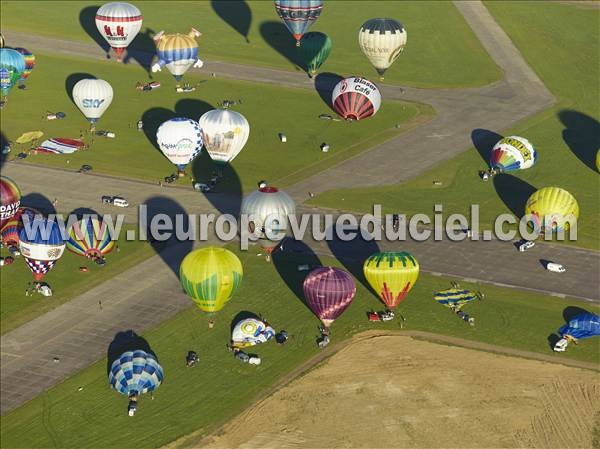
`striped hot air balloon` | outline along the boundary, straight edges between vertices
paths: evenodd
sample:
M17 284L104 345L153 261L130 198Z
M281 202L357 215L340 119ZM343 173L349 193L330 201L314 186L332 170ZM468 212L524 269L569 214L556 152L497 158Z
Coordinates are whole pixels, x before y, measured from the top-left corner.
M202 130L203 142L205 148L213 161L218 164L224 165L231 162L243 149L249 137L250 126L246 118L241 114L234 111L222 109L217 109L206 112L199 118L199 125Z
M32 208L26 207L19 207L17 212L4 226L0 232L0 236L3 244L6 246L18 246L20 239L19 237L21 229L23 229L23 216L26 215L28 222L32 222L35 219L36 215L41 216L40 212Z
M363 265L363 272L370 285L389 309L394 309L404 300L414 285L419 275L419 265L415 257L407 252L393 252L379 252L372 255L366 259Z
M44 218L37 218L28 225L23 227L20 232L19 250L24 258L26 263L32 272L35 280L40 281L55 266L56 262L64 254L65 244L60 227L56 221L50 221Z
M11 179L4 176L0 176L0 229L2 229L7 222L16 214L19 208L21 199L21 193L19 187Z
M296 46L300 46L302 37L319 17L323 7L323 0L274 0L275 8L278 15L296 40Z
M36 62L36 58L34 54L26 49L22 48L16 48L14 49L23 55L25 63L25 68L20 77L18 82L24 82L28 78L32 71L34 67Z
M123 53L139 32L142 25L142 14L138 8L128 3L118 2L113 2L104 5L99 8L96 14L95 22L99 32L116 53L118 61L122 61Z
M306 69L311 77L315 75L317 71L330 55L332 47L332 41L326 34L319 32L309 32L302 37L300 48L298 50L301 58L306 65Z
M573 217L576 221L579 216L579 206L577 201L573 195L564 189L557 187L545 187L533 193L527 201L525 208L525 216L530 215L532 219L532 226L536 233L542 234L551 233L563 230L568 230L570 226L568 218Z
M379 109L381 102L381 96L377 86L367 79L359 77L352 77L341 80L335 87L332 93L332 104L335 111L343 118L347 120L360 120L374 115Z
M320 267L311 271L304 280L303 287L304 295L306 302L309 307L322 322L325 327L329 327L349 306L354 298L356 291L356 285L351 275L346 271L336 267Z
M517 136L509 136L503 138L494 145L490 155L490 167L497 172L507 172L527 169L533 166L537 161L537 153L532 144L525 138Z
M66 243L68 250L80 256L91 258L102 258L114 249L115 243L109 229L103 221L93 216L88 216L73 225L69 231L69 238Z
M366 21L360 28L358 37L359 47L376 70L380 76L380 80L383 81L385 72L393 63L397 59L404 49L407 39L407 34L405 29L402 24L393 19L387 18L375 18Z
M157 48L158 60L152 67L153 72L159 71L165 66L178 82L189 68L194 67L202 67L203 63L198 57L198 44L195 39L201 36L200 32L193 28L188 34L165 34L163 30L155 36L154 39Z

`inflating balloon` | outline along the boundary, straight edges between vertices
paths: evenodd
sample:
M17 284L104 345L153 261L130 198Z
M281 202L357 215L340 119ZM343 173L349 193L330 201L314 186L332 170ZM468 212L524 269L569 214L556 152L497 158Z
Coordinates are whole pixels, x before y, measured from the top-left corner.
M525 138L517 136L510 136L503 138L493 146L490 156L490 167L497 172L507 172L527 169L533 166L537 161L537 153L532 144Z
M323 6L323 0L275 0L274 4L277 13L285 25L296 40L296 46L301 46L301 41L302 37L308 30L313 23L317 20L321 13Z
M377 293L388 309L394 309L404 300L414 285L419 275L419 265L415 257L407 252L379 252L370 256L363 264L363 270L365 277L373 290Z
M107 81L100 79L82 79L75 84L73 88L72 95L75 103L86 118L90 123L95 124L100 118L111 104L113 97L113 90L111 86Z
M557 187L545 187L532 194L527 201L525 208L525 216L530 215L532 220L531 224L535 232L541 234L551 233L563 230L568 230L570 227L569 218L573 218L577 220L579 216L579 206L574 196L564 189Z
M19 235L19 250L23 256L26 263L32 272L35 280L40 281L55 265L57 261L63 254L66 246L58 223L54 220L50 221L44 218L36 218L30 223L22 228Z
M352 77L341 80L335 87L332 93L332 104L335 111L342 117L347 120L360 120L374 115L379 109L381 102L381 96L377 87L370 81L364 78L358 77Z
M231 298L240 285L243 277L243 271L241 262L237 256L227 249L214 247L207 247L194 250L187 255L182 261L179 272L181 285L187 294L201 310L211 313L219 311Z
M101 258L110 253L115 248L115 243L108 227L102 220L92 216L86 216L78 222L74 223L69 232L69 238L66 243L68 250L80 256L86 257L94 259Z
M142 23L142 14L138 8L128 3L118 2L114 2L103 5L99 8L96 14L95 21L98 31L116 53L118 61L122 61L122 57L125 50L134 39L141 29Z
M0 229L2 229L7 222L16 214L19 208L21 199L21 192L17 185L10 179L4 176L0 176Z
M211 158L215 163L223 165L231 162L243 149L248 139L250 128L249 123L243 115L234 111L222 109L217 109L206 112L199 118L199 125L202 131L203 140L204 146Z
M330 55L332 47L331 39L325 34L320 32L309 32L302 37L300 49L298 49L300 57L305 64L308 71L311 77L315 75L318 70Z
M452 283L452 287L444 290L439 291L434 294L434 299L440 304L448 308L460 318L471 325L474 325L475 319L461 310L463 306L474 300L479 300L483 298L483 294L481 292L462 289L457 283Z
M555 344L554 351L561 352L565 351L567 346L571 342L575 342L575 345L579 339L581 340L596 336L600 336L600 317L592 313L584 312L574 317L565 325L558 330L562 338Z
M17 82L20 78L26 67L25 58L16 50L8 48L0 48L0 91L3 97L7 96L10 90Z
M380 76L380 80L383 81L385 72L401 54L406 44L407 38L407 33L403 25L394 19L386 18L375 18L369 20L364 23L359 31L358 39L359 47L376 70Z
M259 319L255 318L246 318L239 321L234 327L232 333L232 347L237 348L243 348L257 345L271 340L275 335L275 331L271 326Z
M304 295L306 302L309 307L322 322L325 327L329 327L333 322L337 318L348 308L354 298L356 291L356 285L351 275L347 272L339 268L333 267L320 267L311 271L304 280L303 287Z
M203 34L193 28L187 35L181 34L165 34L164 31L159 32L154 38L156 44L158 56L158 62L151 67L153 73L159 71L165 66L178 82L189 68L194 67L201 68L204 64L198 57L198 45L195 39Z
M202 135L202 131L198 123L190 119L181 117L177 117L169 120L161 124L157 131L156 137L158 146L167 159L177 167L181 174L187 165L200 153L203 145Z

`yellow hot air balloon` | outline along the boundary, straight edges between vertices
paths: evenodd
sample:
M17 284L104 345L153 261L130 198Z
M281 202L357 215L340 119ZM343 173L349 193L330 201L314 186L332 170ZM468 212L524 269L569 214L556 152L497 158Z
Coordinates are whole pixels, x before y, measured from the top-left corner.
M363 269L365 277L373 289L389 309L397 307L401 301L405 298L417 280L419 273L419 265L415 257L407 252L377 252L372 255L364 262Z
M180 281L184 290L202 311L211 313L219 311L230 299L241 283L243 271L241 262L237 256L227 249L215 247L207 247L191 251L183 260L180 267Z
M596 155L596 168L599 173L600 171L600 150L599 150Z
M576 219L579 217L579 206L574 196L564 189L557 187L546 187L537 191L530 196L526 204L525 211L525 215L532 215L533 225L534 231L541 234L555 232L563 229L568 231L570 223L566 220L570 214Z

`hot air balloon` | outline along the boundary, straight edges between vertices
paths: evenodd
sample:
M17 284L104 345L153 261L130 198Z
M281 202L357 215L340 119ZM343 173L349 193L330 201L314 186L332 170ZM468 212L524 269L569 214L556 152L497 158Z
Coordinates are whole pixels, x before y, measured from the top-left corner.
M243 277L243 271L241 262L237 256L227 249L215 247L207 247L191 251L182 261L179 272L181 285L185 291L201 310L211 313L219 311L231 298L240 285Z
M113 90L111 86L108 82L101 79L82 79L75 84L73 88L72 94L74 102L89 122L91 123L93 128L95 124L100 118L112 102L113 96Z
M275 335L275 330L265 322L257 318L246 318L239 321L233 328L232 335L231 346L235 348L243 348L257 345L271 340Z
M559 329L559 333L562 338L554 345L554 351L559 352L564 352L570 342L575 342L577 345L577 341L595 336L600 336L600 317L592 313L584 312L573 317L568 323Z
M503 138L494 145L490 155L490 166L492 169L492 174L526 169L532 167L537 161L537 152L529 141L523 137L515 136L510 136Z
M19 207L16 214L1 228L0 235L2 243L6 246L12 246L17 247L19 243L20 239L19 237L21 229L23 229L23 215L27 216L28 223L33 221L37 214L40 218L41 216L40 212L34 209L27 207Z
M570 223L566 219L572 215L576 221L579 216L579 206L574 196L564 189L557 187L545 187L533 193L527 201L525 208L525 215L531 215L532 219L533 230L537 233L542 234L550 233L569 229Z
M379 109L381 102L381 96L377 87L370 81L364 78L358 77L351 77L342 80L336 85L332 93L332 104L335 111L342 117L347 120L360 120L374 115Z
M278 246L285 236L285 232L287 228L287 223L289 215L295 214L295 204L293 200L287 193L274 187L266 186L253 192L244 198L241 205L241 212L242 216L246 215L250 221L248 224L250 233L254 234L258 234L258 242L267 254L267 260L270 260L270 255Z
M167 158L170 162L177 166L180 175L183 175L186 165L194 159L201 151L203 143L202 136L202 130L197 122L188 118L176 117L161 124L157 131L156 137L158 145L161 151Z
M111 364L108 380L110 385L113 389L129 398L129 415L133 416L137 409L137 400L140 395L148 392L152 392L158 388L164 379L164 373L161 366L153 355L143 350L139 349L125 352Z
M464 305L476 299L482 299L484 295L480 292L463 289L456 283L452 283L452 287L444 290L439 291L434 294L434 299L439 303L451 309L452 312L471 325L474 325L474 319L472 316L468 315L461 310Z
M202 115L199 120L199 125L202 130L202 133L204 146L213 161L221 166L231 162L241 151L248 140L250 127L248 122L242 114L234 111L222 109L216 109L207 112Z
M298 50L301 58L304 62L311 77L315 75L317 71L329 56L332 48L332 43L330 38L326 34L319 32L309 32L302 37L301 41L301 45Z
M22 48L15 48L15 50L19 52L24 58L25 64L25 68L20 77L19 80L20 83L24 83L31 73L35 65L36 59L35 55L31 52L26 49Z
M404 300L414 285L419 275L419 265L416 259L409 252L378 252L366 259L363 265L363 272L372 289L377 293L388 309L394 309Z
M134 39L140 30L142 25L142 14L138 8L128 3L118 2L114 2L103 5L99 8L96 14L95 21L98 31L116 53L118 61L122 61L122 57L125 50Z
M44 218L36 218L29 224L21 229L19 236L19 250L24 257L25 261L32 272L35 280L39 281L53 268L57 261L63 254L66 245L64 240L58 223L54 220L50 221Z
M3 36L1 32L0 35L0 48L4 48L5 45L5 41Z
M7 96L11 88L17 83L25 69L26 65L23 55L14 49L6 48L0 48L0 91L3 97Z
M78 255L97 260L101 260L114 249L115 243L108 227L102 220L92 216L83 216L85 217L73 225L69 231L69 238L66 243L68 250Z
M296 46L300 46L302 37L306 33L310 27L317 19L320 15L323 7L323 0L274 0L275 8L278 15L281 18L285 25L296 40Z
M347 272L339 268L333 267L318 267L310 272L305 279L303 285L304 296L308 306L322 322L324 326L328 328L348 307L354 298L356 291L356 285L351 275Z
M366 21L360 28L358 36L359 47L376 70L380 76L380 80L383 81L385 72L393 63L397 59L404 49L407 39L407 33L403 25L394 19L386 18L375 18Z
M0 229L2 229L7 222L16 214L20 204L21 198L21 192L17 185L10 179L4 176L0 176Z
M195 38L200 37L202 33L193 28L187 35L181 34L165 34L164 31L159 32L154 38L156 44L158 56L158 62L151 67L153 73L161 70L165 65L178 83L186 71L191 67L201 68L204 64L198 57L198 45Z

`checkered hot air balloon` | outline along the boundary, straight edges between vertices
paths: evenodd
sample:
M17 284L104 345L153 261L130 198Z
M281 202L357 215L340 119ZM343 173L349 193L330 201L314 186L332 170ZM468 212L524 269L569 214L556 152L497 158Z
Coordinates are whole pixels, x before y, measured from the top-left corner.
M177 167L181 174L187 165L201 152L203 143L202 130L196 121L182 117L177 117L166 121L160 125L157 131L156 136L157 143L161 151L169 161Z
M59 225L56 221L43 218L36 218L31 222L24 225L19 234L19 250L23 256L26 263L32 272L35 280L40 281L55 265L57 261L63 254L66 245Z
M311 271L304 280L303 287L304 295L306 302L309 307L322 322L324 326L329 327L333 322L337 318L348 308L354 298L356 291L356 285L351 275L346 271L336 267L320 267Z

